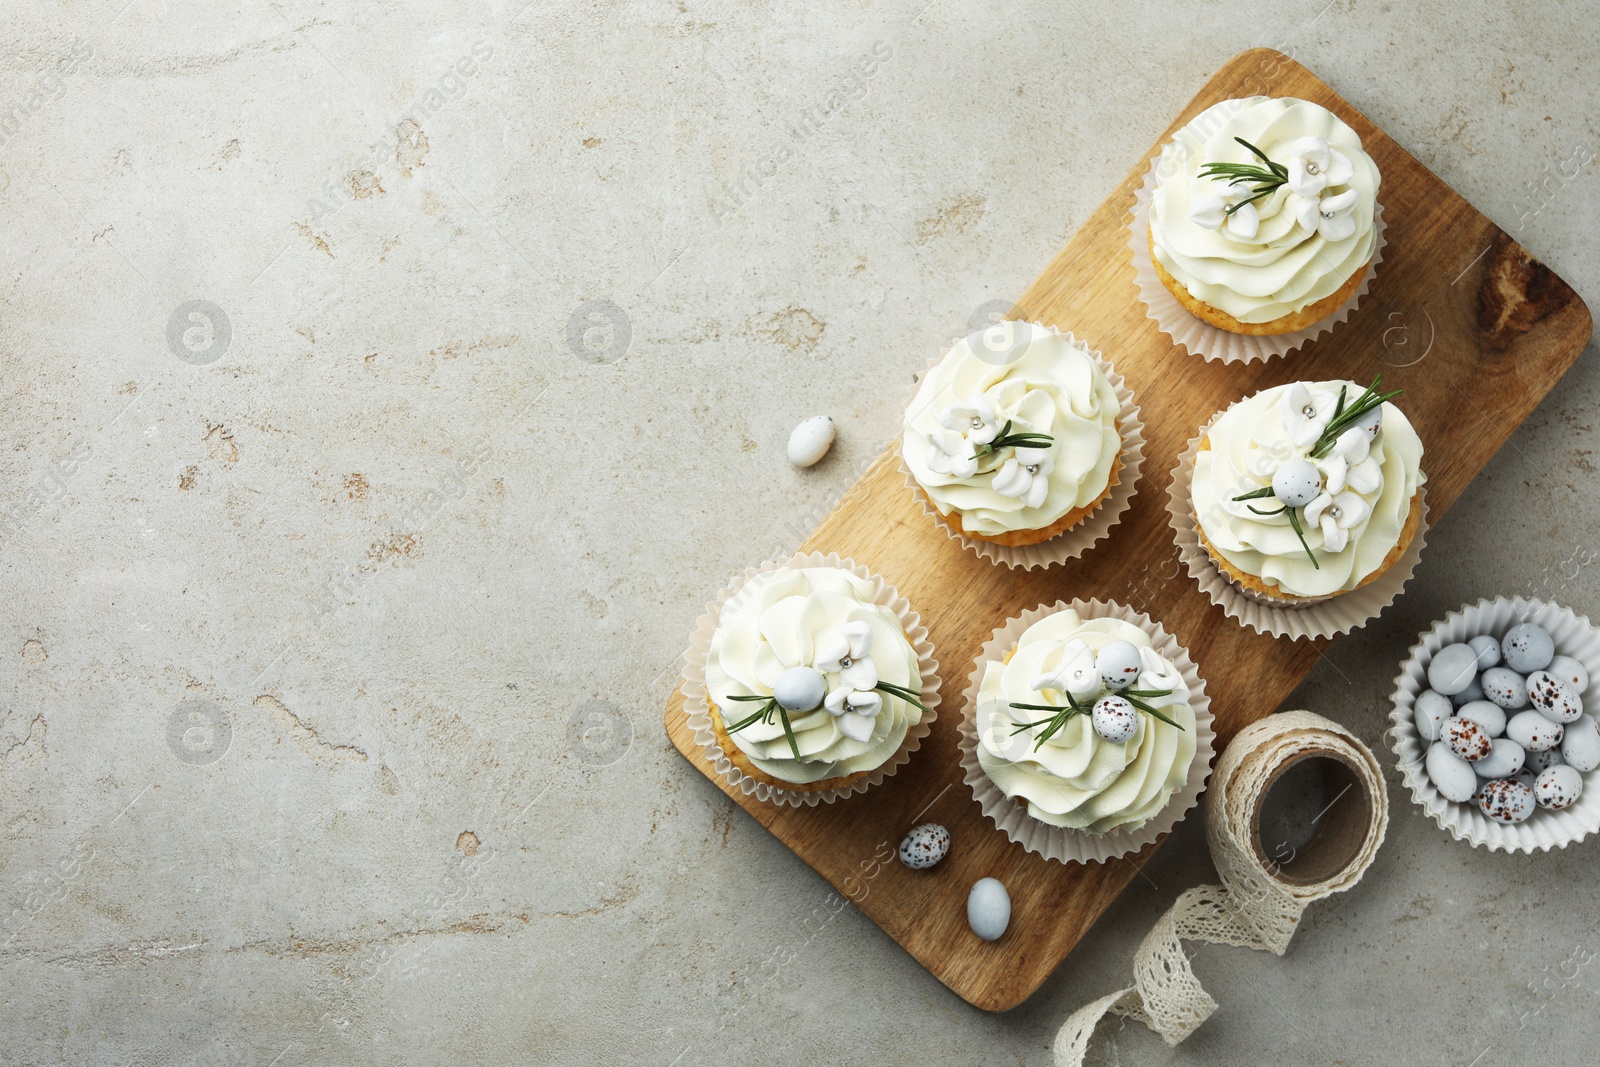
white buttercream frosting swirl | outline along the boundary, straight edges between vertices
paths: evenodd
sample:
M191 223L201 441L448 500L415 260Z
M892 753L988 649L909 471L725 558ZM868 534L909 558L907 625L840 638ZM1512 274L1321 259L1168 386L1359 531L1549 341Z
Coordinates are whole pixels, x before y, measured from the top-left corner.
M1008 797L1025 799L1031 816L1051 825L1099 833L1122 827L1133 830L1161 811L1173 794L1186 783L1196 751L1196 724L1187 688L1178 669L1155 650L1148 635L1134 624L1115 618L1086 619L1066 608L1035 623L1025 630L1008 662L987 662L977 696L978 761L986 774ZM1140 710L1134 737L1119 744L1097 735L1089 715L1073 715L1058 731L1040 744L1043 725L1017 732L1019 724L1039 721L1045 712L1013 708L1012 703L1068 705L1062 692L1037 687L1044 677L1072 678L1093 670L1093 657L1105 644L1118 640L1130 642L1139 650L1140 669L1135 688L1148 691L1171 690L1171 696L1150 698L1146 701L1180 726L1167 724Z
M1402 537L1416 492L1426 479L1420 468L1423 447L1413 427L1393 402L1381 404L1381 417L1344 431L1335 450L1323 457L1311 458L1312 447L1335 410L1341 386L1349 403L1365 391L1353 382L1334 381L1278 385L1235 403L1214 421L1207 434L1211 448L1198 452L1192 476L1192 502L1200 529L1213 551L1244 572L1264 579L1284 594L1301 598L1325 597L1354 589L1381 566ZM1317 471L1317 492L1299 511L1306 545L1296 536L1286 513L1262 515L1283 505L1277 498L1238 500L1233 498L1271 486L1275 475L1287 462L1309 462Z
M1006 321L976 332L956 344L925 377L904 417L902 454L913 476L942 515L959 512L964 530L986 536L1050 527L1073 509L1089 506L1105 493L1121 442L1116 421L1122 409L1113 386L1087 349L1053 330L1034 323ZM1052 439L1048 447L1008 447L978 456L1009 422L1013 433L1045 434Z
M1209 108L1180 130L1157 164L1158 183L1151 202L1150 233L1155 258L1193 297L1245 323L1269 323L1334 294L1373 257L1377 238L1374 222L1379 173L1354 130L1323 106L1292 98L1253 97L1223 101ZM1261 163L1236 137L1248 141L1288 171L1288 180L1269 195L1225 216L1223 208L1251 195L1250 187L1200 176L1206 163Z
M922 711L908 701L873 688L880 681L922 693L918 654L909 642L898 614L874 602L874 584L837 567L782 568L757 574L723 606L710 646L705 672L707 694L727 728L760 708L761 702L735 698L772 697L778 676L793 667L811 667L822 673L828 698L814 709L788 713L800 757L796 760L777 713L729 734L732 741L758 768L775 779L798 784L851 775L880 767L899 749L910 727L921 721Z

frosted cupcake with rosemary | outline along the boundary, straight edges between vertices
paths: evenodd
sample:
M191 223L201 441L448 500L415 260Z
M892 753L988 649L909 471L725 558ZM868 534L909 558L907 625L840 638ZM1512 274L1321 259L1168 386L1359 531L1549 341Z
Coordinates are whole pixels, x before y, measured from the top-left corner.
M986 777L1009 799L1026 807L1029 818L1047 826L1096 834L1136 830L1161 811L1189 779L1197 751L1196 716L1182 671L1157 651L1147 633L1133 623L1114 617L1086 618L1069 607L1045 616L1027 627L1004 658L985 663L976 698L977 763Z
M1236 403L1215 419L1199 441L1191 477L1191 501L1200 543L1225 577L1252 599L1282 606L1299 606L1323 601L1371 583L1397 563L1420 530L1422 514L1422 442L1404 414L1391 401L1400 391L1381 393L1381 377L1365 390L1351 382L1294 383L1268 389Z
M1122 470L1121 401L1107 374L1086 347L1043 325L1007 321L977 332L957 343L924 377L903 419L902 456L917 486L947 524L962 536L1009 546L1034 545L1067 532L1094 512L1110 495Z
M1179 131L1160 161L1150 208L1148 240L1157 276L1185 309L1210 325L1241 335L1279 335L1304 330L1337 311L1356 293L1378 246L1376 215L1380 173L1354 130L1322 106L1293 98L1255 97L1223 101L1207 109Z
M716 743L739 773L787 792L817 792L851 785L885 764L905 746L910 731L932 715L924 703L924 682L916 650L900 614L877 601L875 583L842 568L809 566L780 568L756 574L722 606L704 667L704 684Z

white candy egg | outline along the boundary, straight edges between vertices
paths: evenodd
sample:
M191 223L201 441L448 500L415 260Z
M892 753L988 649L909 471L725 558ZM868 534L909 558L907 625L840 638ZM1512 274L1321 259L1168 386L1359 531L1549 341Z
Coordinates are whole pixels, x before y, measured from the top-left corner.
M1600 729L1593 718L1587 715L1583 715L1567 726L1561 746L1562 761L1581 772L1588 772L1600 766Z
M1425 758L1425 769L1429 778L1438 790L1448 801L1462 802L1470 800L1478 788L1479 780L1469 764L1455 757L1443 742L1437 742L1430 747Z
M1438 740L1441 727L1446 719L1451 717L1453 710L1450 699L1430 689L1421 692L1416 699L1414 707L1415 720L1418 732L1424 741L1431 742Z
M1533 790L1526 784L1515 779L1488 781L1484 786L1479 799L1480 810L1488 817L1502 823L1511 824L1523 822L1532 814L1536 806Z
M1527 691L1529 703L1540 713L1554 722L1566 724L1576 720L1583 712L1582 700L1567 684L1548 672L1540 670L1530 675L1527 680Z
M1584 785L1582 776L1575 768L1565 765L1556 765L1548 768L1538 774L1533 785L1535 799L1539 806L1551 810L1561 810L1576 802L1582 794Z
M977 936L987 941L995 941L1003 935L1009 923L1011 911L1011 902L1007 891L1002 883L990 876L976 882L970 891L967 906L968 924Z
M1563 765L1564 761L1559 747L1536 751L1525 747L1526 753L1524 769L1537 774L1552 766Z
M1463 706L1455 713L1460 717L1477 722L1491 738L1499 738L1505 731L1507 723L1506 711L1488 700L1477 700Z
M1491 739L1477 723L1469 719L1455 717L1445 721L1441 729L1441 740L1456 757L1470 763L1479 761L1489 756L1491 749Z
M1428 678L1431 688L1445 696L1452 696L1466 688L1477 675L1478 666L1477 655L1470 647L1462 642L1443 647L1434 656L1428 667Z
M1587 691L1589 684L1589 673L1582 663L1571 657L1563 655L1555 655L1546 670L1572 687L1574 692L1581 696Z
M1546 668L1554 657L1554 644L1551 635L1541 627L1532 623L1523 623L1509 629L1501 641L1501 650L1505 665L1524 675Z
M1481 701L1486 699L1479 678L1474 678L1465 689L1449 698L1453 704L1458 708L1475 701Z
M789 711L810 711L822 704L826 693L826 683L821 673L811 666L797 666L786 669L778 676L773 685L773 695L780 706Z
M1483 634L1472 638L1467 643L1477 654L1480 671L1499 665L1501 658L1500 642L1491 635Z
M1092 709L1091 718L1094 730L1102 739L1115 744L1124 744L1133 738L1139 727L1137 710L1127 699L1114 695L1107 695L1096 701Z
M1473 766L1474 772L1481 777L1491 779L1512 777L1523 769L1525 757L1524 749L1514 741L1504 738L1496 738L1491 743L1491 752L1489 756L1476 762Z
M1120 690L1128 687L1136 681L1142 667L1142 659L1138 648L1126 640L1113 640L1102 646L1096 656L1095 664L1102 681L1106 687Z
M1553 722L1536 710L1530 709L1516 713L1508 720L1504 732L1505 736L1516 742L1530 753L1539 753L1553 749L1560 744L1564 733L1564 727L1560 724Z
M1276 471L1272 480L1274 495L1282 503L1293 508L1303 507L1311 503L1321 491L1322 485L1321 474L1313 464L1303 459L1294 459L1285 462Z
M898 851L900 861L908 868L918 870L930 868L940 862L948 852L951 839L948 830L940 824L930 822L914 827L901 842Z
M787 444L787 458L794 466L809 467L821 460L830 448L836 438L836 426L830 416L820 415L802 420L792 431Z
M1523 676L1506 667L1494 667L1482 673L1481 682L1486 697L1504 709L1513 710L1525 707L1528 702L1526 686Z

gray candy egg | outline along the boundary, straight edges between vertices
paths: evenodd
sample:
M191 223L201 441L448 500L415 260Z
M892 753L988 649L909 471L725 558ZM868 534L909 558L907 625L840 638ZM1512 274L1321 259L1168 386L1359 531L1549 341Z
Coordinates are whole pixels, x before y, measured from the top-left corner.
M1100 697L1093 706L1091 719L1094 730L1102 739L1115 744L1124 744L1133 738L1138 729L1138 716L1135 707L1125 698L1114 695Z
M929 822L913 828L899 844L899 860L908 868L918 870L930 868L940 862L948 852L951 839L948 830L940 824Z
M1478 668L1477 654L1466 643L1456 643L1441 648L1434 656L1427 669L1430 687L1444 696L1451 696L1464 690L1476 677Z
M1425 769L1429 779L1445 799L1456 802L1464 802L1472 798L1479 787L1480 781L1469 764L1454 756L1444 742L1437 742L1430 747L1425 758Z
M1523 769L1525 756L1524 749L1514 741L1504 738L1492 739L1490 755L1473 764L1474 772L1481 777L1489 779L1507 778L1514 776Z
M1474 678L1465 689L1449 698L1453 704L1458 708L1475 701L1482 701L1486 699L1479 678Z
M1501 651L1506 666L1521 673L1526 674L1543 669L1548 666L1554 655L1554 644L1551 635L1541 627L1532 623L1523 623L1509 629L1501 641Z
M1533 789L1517 779L1503 779L1488 782L1484 786L1478 802L1481 811L1488 817L1502 823L1513 824L1525 821L1535 809L1536 805Z
M1365 430L1370 440L1375 439L1381 428L1383 408L1384 404L1379 404L1356 419L1351 425L1360 427Z
M803 665L786 669L776 679L773 685L773 694L778 704L788 711L811 711L822 704L826 695L826 681L820 672L812 667Z
M1126 640L1113 640L1102 646L1096 656L1095 663L1096 669L1106 687L1120 690L1128 687L1136 681L1142 667L1142 660L1138 648Z
M1499 665L1501 658L1500 642L1491 635L1483 634L1472 638L1467 642L1477 655L1480 671Z
M1474 763L1489 756L1492 748L1491 739L1477 723L1469 719L1455 717L1445 721L1441 729L1441 740L1454 756L1467 762Z
M1553 722L1536 710L1530 709L1514 714L1506 724L1504 735L1520 745L1529 753L1539 753L1554 749L1560 744L1564 733L1563 725Z
M1545 669L1572 687L1574 692L1581 696L1587 691L1589 684L1589 673L1582 663L1571 657L1563 655L1555 655Z
M1582 775L1573 767L1565 765L1554 765L1539 773L1533 785L1535 799L1539 806L1551 810L1561 810L1576 802L1582 794L1584 785Z
M1274 474L1272 482L1274 494L1279 501L1292 508L1299 508L1310 504L1320 493L1322 486L1321 474L1313 464L1303 459L1294 459L1283 463Z
M1526 748L1524 769L1530 771L1536 775L1552 766L1563 765L1564 761L1559 747L1553 747L1549 749L1536 751Z
M1546 671L1540 670L1530 675L1527 680L1527 692L1529 703L1540 713L1554 722L1565 724L1575 721L1583 712L1582 701L1565 682Z
M1424 741L1431 742L1439 740L1440 730L1445 720L1451 717L1453 711L1451 700L1430 689L1421 692L1416 699L1414 707L1414 715L1418 732Z
M1562 761L1581 772L1588 772L1600 766L1600 729L1593 718L1587 715L1583 715L1567 726L1561 746Z
M1513 710L1525 707L1528 702L1526 686L1523 676L1504 666L1487 669L1480 678L1486 697L1504 709Z
M1499 738L1505 731L1507 723L1506 711L1488 700L1477 700L1463 706L1455 713L1460 717L1477 722L1491 738Z

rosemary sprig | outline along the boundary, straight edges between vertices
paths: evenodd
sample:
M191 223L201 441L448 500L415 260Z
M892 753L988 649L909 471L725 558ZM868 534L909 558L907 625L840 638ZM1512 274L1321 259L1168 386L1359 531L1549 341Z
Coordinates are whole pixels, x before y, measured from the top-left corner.
M891 696L897 697L913 705L923 712L928 711L920 699L920 692L912 690L906 687L880 680L874 688Z
M1404 390L1395 390L1381 395L1377 392L1382 380L1380 373L1374 381L1348 408L1345 403L1347 387L1342 385L1333 415L1312 448L1308 456L1314 459L1325 457L1343 433L1373 409L1401 394Z
M1146 712L1163 722L1182 730L1182 725L1167 717L1153 706L1145 702L1144 698L1158 698L1172 695L1173 690L1140 690L1126 689L1118 693L1137 708Z
M1320 570L1320 563L1307 543L1297 510L1286 505L1274 510L1263 510L1247 504L1248 510L1258 515L1267 516L1287 514L1289 523L1313 565L1314 569ZM1252 499L1271 494L1270 486L1266 493L1258 491L1252 494L1245 494L1234 498L1234 500Z
M1033 751L1037 751L1041 745L1052 737L1075 715L1087 714L1089 710L1078 704L1069 692L1062 691L1068 702L1066 708L1061 706L1023 703L1012 703L1011 707L1022 710L1048 711L1054 713L1046 718L1027 723L1018 724L1012 731L1012 736L1037 726L1045 725L1045 729L1039 734L1033 746Z
M974 449L974 456L980 458L994 453L1005 447L1049 448L1053 443L1053 437L1047 434L1025 431L1014 434L1010 432L1014 421L1008 419L998 436L987 443Z
M733 695L726 698L735 701L763 701L762 706L753 714L725 728L730 735L759 721L770 725L772 712L776 712L780 718L784 733L794 757L798 762L801 758L796 738L793 732L787 709L778 704L775 697L765 697L758 695Z
M1236 141L1245 147L1266 166L1248 163L1207 163L1201 168L1200 177L1226 181L1230 184L1250 183L1252 196L1226 208L1225 214L1230 216L1245 205L1270 195L1287 182L1289 173L1286 167L1273 161L1257 147L1239 137L1234 137Z

